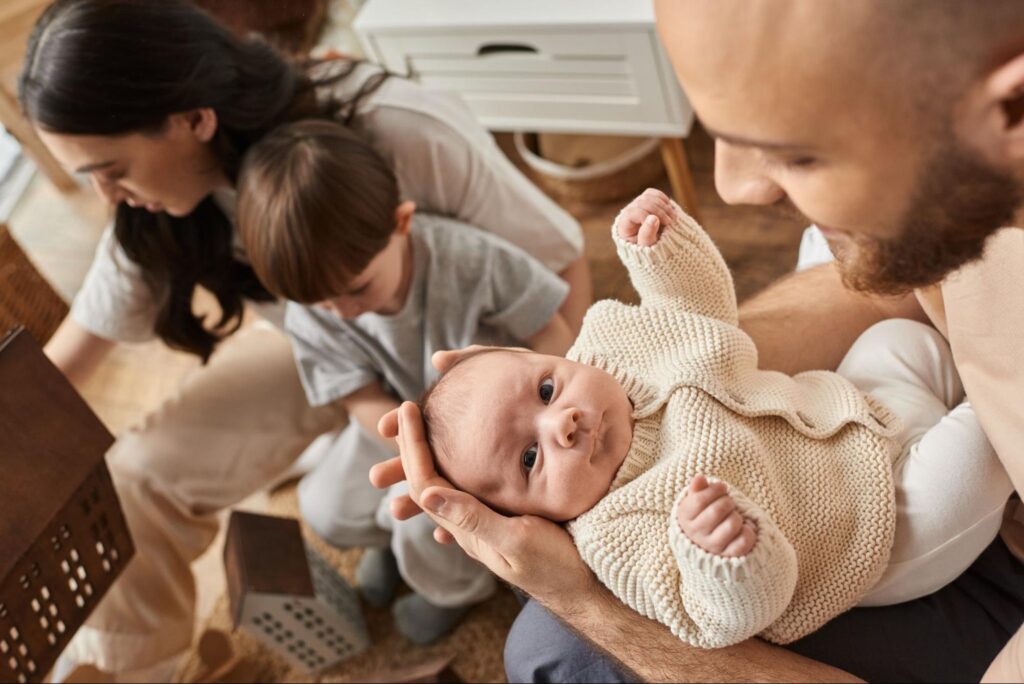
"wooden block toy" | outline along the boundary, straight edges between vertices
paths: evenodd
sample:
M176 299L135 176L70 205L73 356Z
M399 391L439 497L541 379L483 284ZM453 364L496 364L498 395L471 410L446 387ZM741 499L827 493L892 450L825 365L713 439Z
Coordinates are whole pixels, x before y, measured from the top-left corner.
M134 548L103 457L114 439L28 333L19 329L0 342L0 498L0 666L0 682L41 681L65 646L133 555Z
M311 673L322 671L368 648L369 639L356 592L320 555L305 546L298 521L290 519L233 511L230 518L224 556L231 611L235 627L243 629L294 665Z

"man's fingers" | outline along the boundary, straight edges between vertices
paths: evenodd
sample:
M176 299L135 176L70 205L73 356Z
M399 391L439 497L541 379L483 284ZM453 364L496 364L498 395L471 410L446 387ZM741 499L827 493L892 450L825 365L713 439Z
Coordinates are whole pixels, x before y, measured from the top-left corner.
M421 508L412 499L408 494L393 498L389 505L392 516L398 520L406 520L415 517L423 512Z
M414 500L418 500L419 492L431 485L447 486L448 482L439 476L434 467L433 456L425 437L424 428L420 411L414 402L404 402L399 409L399 429L398 440L403 470L409 483L410 492Z
M369 472L369 479L372 485L379 489L384 489L405 480L405 476L400 457L397 456L372 466Z
M436 542L440 544L447 545L454 543L456 541L449 532L442 527L436 527L433 532L433 536Z
M471 495L446 487L429 487L422 492L421 501L423 507L439 525L446 529L469 555L482 562L500 576L507 574L510 566L502 552L505 541L512 536L510 532L514 521L493 511Z
M377 427L378 431L383 438L395 438L398 434L398 421L399 409L395 409L385 414L379 421Z

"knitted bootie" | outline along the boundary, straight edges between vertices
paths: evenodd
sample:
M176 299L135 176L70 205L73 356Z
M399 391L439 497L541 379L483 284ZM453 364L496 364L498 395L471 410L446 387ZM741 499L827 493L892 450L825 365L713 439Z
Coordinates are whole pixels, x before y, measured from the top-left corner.
M409 594L397 600L392 609L398 630L412 642L419 645L431 644L451 631L468 611L470 606L455 607L451 608L436 606L417 594Z
M356 581L359 592L369 605L375 608L385 608L394 598L400 579L396 558L390 549L386 547L372 547L366 549L360 561L356 571Z

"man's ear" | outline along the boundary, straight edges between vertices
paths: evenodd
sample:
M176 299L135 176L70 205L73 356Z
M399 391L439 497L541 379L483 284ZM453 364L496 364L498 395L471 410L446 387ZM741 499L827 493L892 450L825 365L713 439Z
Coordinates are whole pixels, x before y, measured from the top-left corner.
M998 164L1018 167L1024 164L1024 52L1002 63L984 78L977 87L972 88L959 108L958 133L987 158Z
M416 209L416 203L408 200L399 204L395 211L395 228L394 233L398 235L408 235L411 227L411 221Z
M215 110L211 108L200 108L173 114L169 116L170 123L177 126L188 135L194 136L200 143L207 143L211 141L217 132L219 124L218 116Z

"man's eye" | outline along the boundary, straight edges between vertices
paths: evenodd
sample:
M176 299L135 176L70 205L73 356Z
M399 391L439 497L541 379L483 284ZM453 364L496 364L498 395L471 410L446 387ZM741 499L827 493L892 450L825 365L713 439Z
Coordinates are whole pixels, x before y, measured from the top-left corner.
M800 157L783 162L785 166L791 168L805 168L813 166L817 163L817 159L813 157Z
M548 378L541 383L539 390L539 394L542 401L546 404L550 401L553 396L554 390L554 383L552 379Z
M525 470L530 471L536 463L538 452L537 446L535 445L527 449L522 456L522 464Z

